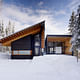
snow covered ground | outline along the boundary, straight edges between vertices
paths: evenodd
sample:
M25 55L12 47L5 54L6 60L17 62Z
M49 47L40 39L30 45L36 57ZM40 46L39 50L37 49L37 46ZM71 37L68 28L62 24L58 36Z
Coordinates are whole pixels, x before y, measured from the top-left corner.
M36 57L35 56L33 60L13 60L9 59L9 58L8 54L2 53L4 54L0 53L0 80L80 80L80 61L77 63L76 57L72 56L64 55L48 55Z

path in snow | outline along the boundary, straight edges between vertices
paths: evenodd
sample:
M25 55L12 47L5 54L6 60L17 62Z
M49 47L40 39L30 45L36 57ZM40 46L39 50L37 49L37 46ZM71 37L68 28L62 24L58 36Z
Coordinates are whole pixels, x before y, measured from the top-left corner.
M77 63L76 59L77 58L73 56L61 55L48 55L36 57L35 56L33 60L13 60L6 58L8 57L7 53L6 55L3 53L4 54L0 53L0 80L80 80L80 62Z

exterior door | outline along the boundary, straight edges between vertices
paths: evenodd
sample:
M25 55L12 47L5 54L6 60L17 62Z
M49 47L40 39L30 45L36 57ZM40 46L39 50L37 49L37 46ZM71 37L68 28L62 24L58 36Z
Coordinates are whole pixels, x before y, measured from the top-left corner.
M55 47L55 53L57 53L61 54L62 52L62 47Z

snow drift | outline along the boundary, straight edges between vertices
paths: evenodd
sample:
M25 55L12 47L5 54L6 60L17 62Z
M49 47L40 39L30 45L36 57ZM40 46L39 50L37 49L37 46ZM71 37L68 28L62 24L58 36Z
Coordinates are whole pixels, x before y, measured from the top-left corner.
M0 53L0 80L80 80L80 62L77 63L76 58L77 57L65 55L46 55L32 58L34 59L32 60L12 60L10 59L8 54L5 55L5 53L1 54L3 53Z

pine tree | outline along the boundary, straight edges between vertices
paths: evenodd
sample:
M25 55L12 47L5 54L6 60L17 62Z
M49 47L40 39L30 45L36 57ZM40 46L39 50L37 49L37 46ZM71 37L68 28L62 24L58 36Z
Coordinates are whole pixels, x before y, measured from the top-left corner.
M76 36L74 36L76 28L75 30L76 26L75 25L76 20L76 16L73 11L69 21L69 29L68 29L73 36L71 41L72 47L72 52L74 50L75 44L75 38L74 37Z
M2 20L2 29L1 34L2 32L2 37L4 37L4 25Z
M0 24L0 38L3 38L4 36L4 27L3 20ZM0 47L0 51L3 51L4 48L1 44Z
M71 34L73 31L74 25L75 15L73 11L69 21L69 29L68 29L70 32Z
M15 32L14 27L15 29L14 24L12 26L11 21L9 21L7 27L6 25L5 32L6 36L13 34Z
M76 27L76 32L78 33L76 41L77 49L79 49L80 51L80 4L77 11L77 21L76 25L77 29Z
M69 30L72 34L72 38L71 42L72 46L72 52L73 50L75 54L76 52L77 58L78 61L78 52L80 49L80 4L77 10L77 14L75 16L73 12L72 15L70 19L69 28Z
M2 37L1 30L2 32L2 27L0 22L0 38Z
M5 35L8 36L8 31L6 26L5 31Z
M15 28L13 23L12 30L12 34L15 32L14 28Z
M3 38L4 36L4 27L3 20L1 24L0 22L0 37Z

